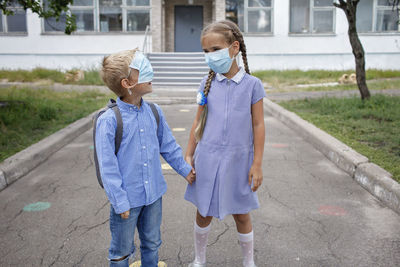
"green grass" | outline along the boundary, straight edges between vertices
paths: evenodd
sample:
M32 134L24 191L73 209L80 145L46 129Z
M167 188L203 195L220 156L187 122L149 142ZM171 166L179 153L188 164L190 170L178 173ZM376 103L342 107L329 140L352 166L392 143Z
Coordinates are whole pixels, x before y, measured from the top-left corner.
M299 115L340 140L360 153L368 157L370 161L380 166L393 174L393 178L400 183L400 97L396 96L374 95L367 101L361 101L359 97L345 98L333 98L311 99L280 102L281 105Z
M0 80L5 79L11 82L36 82L44 80L53 83L75 84L86 85L104 85L99 74L98 70L94 69L84 71L84 79L80 81L74 82L70 82L65 80L65 74L67 73L59 70L55 70L40 68L36 68L31 71L23 70L0 70Z
M312 70L308 71L294 70L279 71L275 70L267 70L263 71L256 71L251 74L261 79L262 81L267 83L274 88L281 91L300 91L323 90L319 87L289 89L286 88L300 84L315 84L331 82L338 82L339 78L345 73L350 74L356 72L353 70L336 71L318 70ZM367 80L394 78L400 78L400 71L390 70L382 70L370 69L366 71L366 76ZM327 87L323 86L324 90L341 90L348 87L355 88L357 87L354 85L347 85L343 86Z
M107 101L110 96L95 91L79 92L57 92L45 89L26 89L9 88L0 90L0 162L21 150L77 120L106 105Z
M295 88L283 88L278 90L274 90L274 92L283 92L306 91L331 91L335 90L336 91L359 90L357 85L355 84L346 84L348 85L326 86L315 86L309 87ZM400 89L400 79L396 80L378 80L368 81L367 84L369 90L377 90L396 89Z

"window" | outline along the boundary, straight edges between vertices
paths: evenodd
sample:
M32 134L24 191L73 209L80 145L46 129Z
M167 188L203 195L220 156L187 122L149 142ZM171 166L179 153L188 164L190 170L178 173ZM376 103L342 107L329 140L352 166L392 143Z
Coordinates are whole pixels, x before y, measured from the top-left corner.
M145 31L146 26L150 24L150 0L75 0L73 5L70 8L71 13L75 16L76 20L77 32L100 32L104 33L109 32L138 32ZM44 21L44 32L63 32L65 27L65 15L57 22L54 18L46 19Z
M13 1L8 9L14 12L14 13L15 14L6 16L0 12L0 33L22 33L26 34L27 32L26 11L19 5L17 1Z
M399 11L395 8L394 10L392 7L392 1L388 0L363 0L358 4L357 11L357 28L358 32L364 33L371 32L399 32Z
M226 0L226 18L236 23L243 32L250 33L272 33L272 0Z
M312 33L312 34L325 33L334 33L335 17L335 8L333 4L332 0L290 0L290 33L303 33L307 34Z

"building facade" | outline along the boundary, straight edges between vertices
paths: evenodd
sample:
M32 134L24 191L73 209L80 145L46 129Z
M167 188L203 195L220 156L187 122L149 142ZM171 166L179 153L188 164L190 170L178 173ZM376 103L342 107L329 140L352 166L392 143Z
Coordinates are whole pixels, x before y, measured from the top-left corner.
M347 33L347 21L343 11L333 7L332 0L75 0L70 12L76 16L77 31L70 36L63 33L65 20L43 19L29 11L25 11L16 4L12 8L16 13L12 16L0 15L0 68L13 69L30 69L39 66L49 68L68 69L75 68L88 69L98 67L103 56L120 50L138 47L146 52L201 52L199 39L202 28L213 21L228 19L238 24L244 35L251 69L347 69L354 68L354 60ZM400 69L400 41L399 12L391 8L389 0L361 0L358 7L357 22L358 32L366 54L366 68Z

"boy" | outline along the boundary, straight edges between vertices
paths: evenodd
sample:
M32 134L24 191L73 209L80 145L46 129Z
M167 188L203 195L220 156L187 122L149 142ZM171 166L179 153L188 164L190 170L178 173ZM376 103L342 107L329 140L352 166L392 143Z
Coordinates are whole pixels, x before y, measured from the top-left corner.
M184 161L181 149L174 139L160 108L156 106L160 119L158 126L149 104L142 100L142 96L153 91L151 83L153 76L151 64L143 54L135 50L127 50L103 58L101 76L106 85L118 96L117 104L122 116L123 126L122 141L117 155L115 155L115 142L116 120L113 110L109 109L98 118L96 129L96 148L100 171L105 191L111 204L110 213L110 229L112 238L109 251L110 266L129 266L129 256L134 255L134 231L137 226L141 245L141 261L143 267L155 267L158 263L158 250L161 243L160 230L162 211L162 196L166 191L166 183L161 172L160 154L181 175L191 184L195 179L195 174L191 166Z

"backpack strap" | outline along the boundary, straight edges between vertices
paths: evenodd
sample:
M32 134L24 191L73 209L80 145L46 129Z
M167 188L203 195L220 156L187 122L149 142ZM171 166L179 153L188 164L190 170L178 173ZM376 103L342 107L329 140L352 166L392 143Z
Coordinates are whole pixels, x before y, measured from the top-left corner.
M157 133L158 131L159 126L160 118L157 108L156 108L154 103L150 102L147 103L150 105L152 111L157 123Z
M101 178L98 161L97 155L96 144L96 128L98 119L106 110L107 109L103 109L96 114L93 121L93 140L94 158L95 166L97 179L100 186L103 188L103 184Z
M116 156L118 152L122 141L123 127L122 117L119 109L115 100L114 99L110 99L107 105L107 106L113 110L115 114L117 122L117 125L115 137L115 154Z
M161 143L159 136L159 131L160 117L157 109L154 103L150 102L146 102L149 104L153 114L156 120L157 126L157 132L156 130L157 137L159 141L159 146Z

